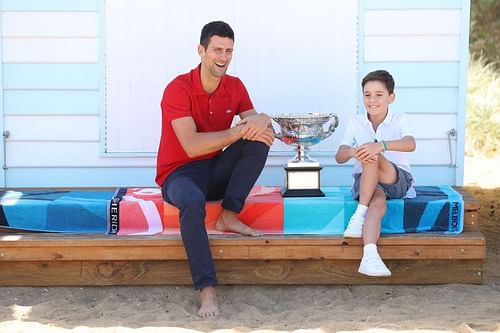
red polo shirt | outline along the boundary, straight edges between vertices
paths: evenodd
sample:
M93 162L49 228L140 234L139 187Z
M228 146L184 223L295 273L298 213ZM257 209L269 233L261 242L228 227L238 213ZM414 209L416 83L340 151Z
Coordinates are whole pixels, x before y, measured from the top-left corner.
M201 83L200 65L188 73L179 76L169 83L165 89L161 103L162 115L162 128L157 160L157 172L155 181L161 187L168 175L177 168L191 161L209 159L221 152L218 151L193 158L189 158L175 135L171 122L176 119L184 117L192 117L197 127L197 132L211 132L224 130L230 128L235 115L254 108L244 84L237 78L229 75L224 75L216 91L210 95L204 91Z

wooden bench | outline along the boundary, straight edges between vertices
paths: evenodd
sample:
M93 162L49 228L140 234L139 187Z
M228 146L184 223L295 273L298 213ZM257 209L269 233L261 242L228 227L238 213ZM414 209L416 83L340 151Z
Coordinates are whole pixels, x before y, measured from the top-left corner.
M362 250L362 239L345 239L340 236L266 236L255 238L232 235L209 236L220 284L429 284L458 283L481 284L486 250L485 238L477 228L479 215L479 202L459 187L465 201L464 231L461 235L418 234L384 235L379 242L379 252L393 273L391 278L370 278L357 273ZM192 284L182 242L179 236L113 236L81 234L61 234L14 232L2 228L0 232L0 285L5 286L117 285Z

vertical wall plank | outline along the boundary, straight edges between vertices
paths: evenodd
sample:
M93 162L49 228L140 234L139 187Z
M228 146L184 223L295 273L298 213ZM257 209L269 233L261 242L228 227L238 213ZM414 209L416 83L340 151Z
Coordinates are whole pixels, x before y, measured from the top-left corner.
M462 0L461 34L460 48L459 83L459 99L458 106L459 104L457 127L458 132L457 143L456 180L454 185L463 185L464 179L464 167L465 137L466 115L467 111L466 107L467 91L468 63L469 28L470 16L470 4L471 0Z
M0 42L0 130L2 135L1 137L2 141L0 144L0 187L5 187L6 180L5 177L5 171L4 167L5 163L5 159L4 136L3 137L4 129L4 89L3 70L4 66L3 55L3 43L1 39ZM3 37L3 15L1 15L3 8L3 4L0 0L0 39L2 35Z

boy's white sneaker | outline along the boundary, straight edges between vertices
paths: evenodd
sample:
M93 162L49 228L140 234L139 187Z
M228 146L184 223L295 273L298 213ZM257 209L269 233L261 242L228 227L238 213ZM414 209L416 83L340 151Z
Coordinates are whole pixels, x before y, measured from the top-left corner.
M382 260L378 254L373 254L371 255L364 255L362 259L359 267L358 272L365 275L376 277L390 277L391 273Z
M346 238L361 238L362 236L363 226L364 222L364 218L363 216L358 214L354 214L350 219L347 227L343 235Z

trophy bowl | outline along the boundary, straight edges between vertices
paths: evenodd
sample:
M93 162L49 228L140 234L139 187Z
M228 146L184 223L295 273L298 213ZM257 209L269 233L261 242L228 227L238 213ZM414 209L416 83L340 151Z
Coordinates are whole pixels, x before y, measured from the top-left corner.
M309 146L314 145L327 138L334 132L338 125L339 121L338 116L332 113L328 114L313 113L299 114L284 113L271 118L280 125L280 132L275 134L276 138L288 145L295 146L296 156L285 165L285 185L281 192L283 197L320 197L325 195L320 188L320 171L322 168L319 162L312 159L308 156ZM332 120L328 130L324 130L323 125Z
M327 114L315 113L297 114L285 113L272 117L273 120L280 125L281 132L275 134L275 137L284 143L290 145L295 146L296 156L289 162L289 166L302 163L314 163L315 161L308 156L309 146L314 145L327 138L334 132L338 125L339 121L338 116L333 113ZM323 128L323 125L333 118L334 119L326 132Z

